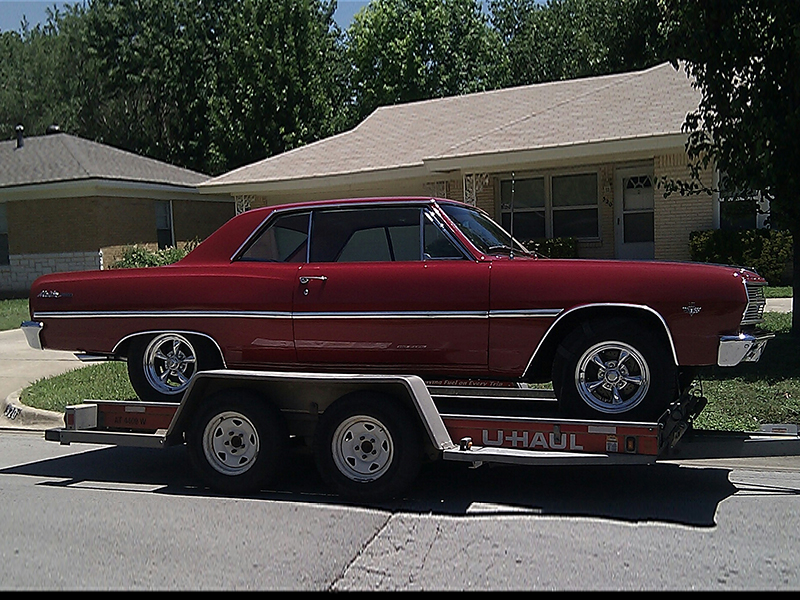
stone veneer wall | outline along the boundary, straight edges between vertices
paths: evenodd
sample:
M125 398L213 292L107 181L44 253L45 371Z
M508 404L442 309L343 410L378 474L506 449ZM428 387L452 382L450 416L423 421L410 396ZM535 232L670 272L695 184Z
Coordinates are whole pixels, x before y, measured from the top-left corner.
M7 293L26 293L36 278L42 275L57 272L85 270L96 270L102 268L102 252L73 252L38 254L10 254L10 265L0 266L0 292Z

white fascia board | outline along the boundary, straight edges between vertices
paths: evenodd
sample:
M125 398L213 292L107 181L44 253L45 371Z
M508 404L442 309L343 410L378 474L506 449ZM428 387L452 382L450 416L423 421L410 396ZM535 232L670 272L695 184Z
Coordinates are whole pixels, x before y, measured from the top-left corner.
M226 193L232 195L261 195L269 192L286 191L296 191L361 184L394 180L423 178L430 175L430 171L423 165L414 165L376 169L338 174L322 175L275 180L252 181L232 183L202 184L197 189L201 194L218 193Z
M687 134L665 134L665 135L592 142L573 143L555 146L500 152L493 152L426 158L424 162L429 172L445 172L457 170L464 172L489 172L504 170L513 165L528 165L575 162L615 162L621 159L629 160L637 156L646 157L665 151L684 151Z
M232 202L230 195L218 194L213 197L201 196L195 187L139 182L106 180L102 179L87 179L89 180L69 181L23 185L0 188L0 201L22 201L29 200L92 197L147 198L162 200L221 201Z

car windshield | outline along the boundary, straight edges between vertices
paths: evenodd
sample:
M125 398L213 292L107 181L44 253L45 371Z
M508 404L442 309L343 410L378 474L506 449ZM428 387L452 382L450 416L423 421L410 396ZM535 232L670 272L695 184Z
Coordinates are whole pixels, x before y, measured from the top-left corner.
M526 254L531 253L499 225L484 214L477 210L456 205L446 204L440 206L448 217L453 220L463 234L483 253L507 253L516 252Z

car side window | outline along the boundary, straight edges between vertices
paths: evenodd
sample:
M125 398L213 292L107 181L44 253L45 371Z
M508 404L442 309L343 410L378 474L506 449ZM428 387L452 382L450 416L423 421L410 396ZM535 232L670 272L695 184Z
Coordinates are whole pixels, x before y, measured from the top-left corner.
M430 212L425 211L424 230L424 260L448 260L465 259L466 257L463 252L445 231L443 225L434 219Z
M421 209L417 207L389 207L367 208L360 207L356 209L332 209L315 211L312 220L311 235L310 262L371 262L408 261L421 260L421 252L422 248L420 239Z
M305 262L310 212L279 216L257 237L241 255L240 260L247 261L270 262Z

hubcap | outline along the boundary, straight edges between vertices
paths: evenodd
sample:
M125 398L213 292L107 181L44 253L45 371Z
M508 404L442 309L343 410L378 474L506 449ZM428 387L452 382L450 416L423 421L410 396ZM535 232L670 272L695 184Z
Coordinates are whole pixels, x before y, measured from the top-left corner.
M203 434L202 443L205 456L209 464L220 473L231 476L239 475L251 468L259 452L260 442L256 428L246 416L234 411L228 411L219 414L206 425Z
M357 415L343 421L335 431L332 442L332 453L334 462L340 472L352 481L363 482L374 481L383 475L391 466L394 454L392 437L389 432L381 422L373 417L364 415Z
M597 344L588 349L581 357L578 362L575 376L577 389L584 402L597 411L610 414L620 414L631 410L643 400L650 386L650 373L645 359L637 349L623 342L610 341Z
M146 348L143 358L143 363L145 377L152 388L160 393L173 395L183 393L197 369L197 361L195 351L188 339L178 334L162 334L154 338Z

